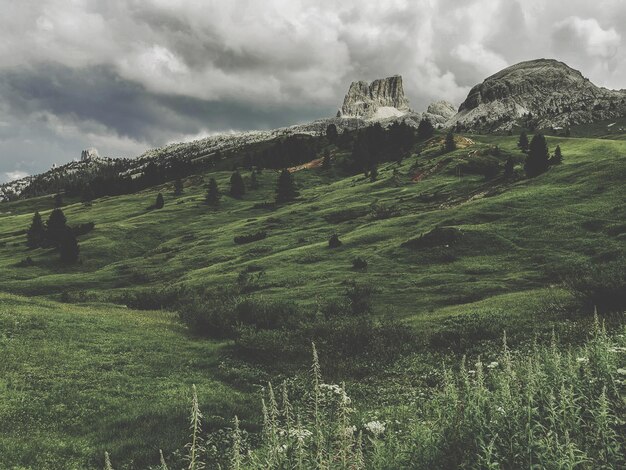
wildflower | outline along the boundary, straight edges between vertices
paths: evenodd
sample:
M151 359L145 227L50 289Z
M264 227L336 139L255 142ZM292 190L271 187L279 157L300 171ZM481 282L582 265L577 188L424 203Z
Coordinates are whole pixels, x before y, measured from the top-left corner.
M626 347L621 347L617 346L610 349L610 351L614 353L622 353L626 352Z
M586 363L588 362L588 358L584 357L577 357L576 361L579 363Z
M502 406L498 406L497 408L496 406L496 411L502 414L505 414L505 411L503 407Z
M385 425L383 422L377 421L372 421L366 424L365 425L365 429L374 435L376 438L381 435L385 432Z
M622 368L618 368L620 369L617 369L617 374L621 375L625 375L626 377L626 369Z
M295 429L291 429L289 435L290 433L290 437L294 437L298 439L299 440L303 441L311 437L312 436L312 432L304 428L297 428Z
M468 370L468 372L467 370L468 374L472 375L476 373L476 371L474 370Z
M349 437L353 435L357 430L356 426L352 425L354 426L347 426L344 431L346 436Z
M492 369L498 367L499 363L497 361L493 361L487 365L487 368Z

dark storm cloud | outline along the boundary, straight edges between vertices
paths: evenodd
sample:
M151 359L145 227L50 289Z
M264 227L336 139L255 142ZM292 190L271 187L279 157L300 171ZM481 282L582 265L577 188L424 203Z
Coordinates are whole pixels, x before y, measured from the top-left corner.
M566 61L600 85L623 89L626 72L626 2L619 0L567 0L546 2L542 0L443 0L337 1L271 0L265 1L121 0L106 2L91 0L0 0L3 14L0 18L0 181L5 173L36 172L78 156L82 147L95 146L105 155L136 155L148 148L221 131L272 128L334 114L351 80L376 78L401 73L413 108L422 110L434 99L447 99L458 106L471 86L509 64L540 57L552 57Z

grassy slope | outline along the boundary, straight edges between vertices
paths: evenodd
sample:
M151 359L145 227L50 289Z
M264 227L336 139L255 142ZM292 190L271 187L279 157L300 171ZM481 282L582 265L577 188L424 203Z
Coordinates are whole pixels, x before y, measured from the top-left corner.
M545 287L562 264L597 257L610 257L622 249L625 213L620 184L626 175L626 142L605 140L550 138L550 146L561 143L566 163L531 181L485 183L481 177L467 176L457 179L452 172L453 162L420 183L410 183L409 170L416 158L407 159L400 169L402 184L397 188L391 183L393 164L383 165L379 181L372 183L360 177L337 179L322 176L316 171L299 172L295 178L303 189L301 200L273 211L251 208L255 202L271 200L276 174L266 169L260 178L263 189L247 194L241 202L224 196L221 210L215 212L202 205L203 184L190 185L183 196L176 198L166 193L166 207L159 211L146 211L155 198L156 190L94 201L92 208L75 203L63 209L71 223L96 221L96 230L81 240L82 266L60 269L55 256L43 250L28 252L23 245L24 235L15 235L15 230L27 228L32 215L33 201L7 204L0 225L0 271L5 291L33 295L50 295L65 291L85 291L95 299L110 300L128 290L139 290L160 285L179 285L217 287L234 281L242 268L251 263L267 269L261 283L265 296L313 300L319 295L340 294L342 281L356 276L380 287L379 308L391 304L401 315L420 315L447 305L465 303L500 294ZM466 235L457 247L417 251L399 247L401 243L442 224L461 228ZM373 201L400 209L397 217L375 221L367 214ZM232 236L266 229L269 238L248 245L234 245ZM481 137L479 146L497 143L503 149L514 151L515 137ZM353 273L350 260L360 255L369 261L367 273ZM345 245L334 251L325 248L328 236L337 231ZM465 201L482 188L495 188L497 195ZM30 255L36 266L16 269L15 263ZM431 161L422 157L420 164L427 169L445 156ZM217 173L222 187L226 189L229 173ZM328 222L328 215L352 220ZM455 155L462 158L469 150L458 150Z
M419 183L410 183L412 165L430 169L449 156L409 158L399 167L400 185L392 184L393 164L382 165L377 183L358 177L335 178L313 170L295 174L302 191L300 200L272 211L251 208L255 203L272 199L277 172L267 170L260 176L261 188L238 201L225 196L219 212L202 205L205 178L190 178L183 196L173 197L171 187L156 188L137 194L96 200L90 208L77 202L63 208L70 224L96 221L96 230L81 239L82 265L66 268L59 266L56 255L45 250L26 251L23 232L37 207L46 218L51 199L41 198L0 205L0 290L30 297L0 296L1 350L10 360L1 362L0 425L17 421L23 423L0 439L0 453L16 462L65 456L79 468L87 456L99 456L105 445L121 462L127 456L153 459L159 446L179 447L190 383L196 383L203 397L202 409L209 415L245 414L251 402L216 379L218 344L187 339L168 313L137 312L108 305L77 307L35 298L39 296L58 297L62 291L100 302L120 299L123 294L175 285L216 288L232 283L248 263L264 267L260 293L271 298L286 298L308 303L342 293L345 280L356 278L377 286L375 313L396 313L420 329L435 328L444 320L486 310L505 325L527 317L542 297L567 297L560 288L551 288L564 268L573 261L609 259L624 251L626 209L621 185L626 176L626 140L548 138L551 148L560 143L566 161L538 178L509 184L476 176L455 177L453 160ZM412 250L399 245L439 225L459 227L464 235L457 246ZM474 148L457 150L452 157L464 158L468 151L493 145L517 154L514 137L476 136ZM266 229L269 238L248 245L234 245L232 236ZM375 221L368 213L373 202L396 207L397 216ZM160 189L166 195L166 207L160 211L146 211ZM353 272L350 261L358 255L369 261L367 272ZM337 231L345 245L335 250L327 249L327 238ZM15 264L29 255L36 265L19 269ZM225 190L230 172L215 174ZM126 434L113 435L125 424ZM487 189L495 194L481 198ZM90 430L86 422L98 423ZM160 434L149 437L155 428Z
M187 338L168 312L138 312L114 306L82 307L0 294L0 429L0 468L10 468L27 462L35 469L75 469L100 468L104 449L118 456L120 461L133 457L139 463L153 462L161 447L167 453L182 447L186 441L184 435L190 400L191 384L197 384L201 405L211 425L222 426L226 423L215 416L230 416L235 406L240 415L257 402L215 378L218 366L217 353L222 345L214 342Z

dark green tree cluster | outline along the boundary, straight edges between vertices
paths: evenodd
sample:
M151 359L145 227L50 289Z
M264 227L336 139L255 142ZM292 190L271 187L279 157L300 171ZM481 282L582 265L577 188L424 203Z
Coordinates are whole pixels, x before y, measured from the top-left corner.
M547 143L545 137L540 133L534 135L529 145L526 159L524 167L526 174L529 178L535 177L545 172L549 167L549 153Z
M430 138L434 135L435 129L429 119L423 118L420 122L417 129L417 136L419 140L425 140Z
M403 122L401 123L395 123L387 130L383 129L379 122L358 132L355 138L353 145L349 163L349 170L357 172L362 171L366 176L370 176L371 171L380 163L393 160L400 161L410 150L415 140L415 135L412 128Z
M43 223L41 216L38 211L34 215L31 225L27 231L26 237L27 239L26 243L28 247L32 249L42 247L42 248L53 247L59 250L61 261L69 264L74 263L78 260L79 252L79 248L76 236L73 229L68 226L66 218L62 210L56 207L51 213L46 224Z
M395 159L399 164L410 150L415 140L415 136L414 129L403 122L402 123L394 122L389 128L387 132L388 145L391 158Z

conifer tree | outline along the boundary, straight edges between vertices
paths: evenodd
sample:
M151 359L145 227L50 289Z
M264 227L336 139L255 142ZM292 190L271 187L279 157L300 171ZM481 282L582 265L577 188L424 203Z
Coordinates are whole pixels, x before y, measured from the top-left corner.
M211 178L208 185L207 193L205 199L206 204L214 207L219 205L220 197L221 197L217 183L215 179Z
M449 131L446 135L444 147L445 153L450 152L456 150L456 144L454 140L454 135L452 131Z
M512 178L514 175L514 162L513 158L509 157L506 161L504 168L504 176L507 180L508 179Z
M61 209L57 208L52 211L49 217L47 222L46 239L47 243L53 246L58 247L66 228L66 217Z
M256 171L253 170L251 173L250 177L250 181L249 186L250 184L250 189L255 190L259 188L259 183L256 175Z
M323 157L321 166L322 168L328 170L331 166L331 162L330 151L329 149L325 149Z
M378 174L377 166L374 164L370 169L369 173L370 181L373 182L377 180Z
M526 159L524 168L527 175L530 178L538 176L547 170L549 166L549 153L545 137L541 133L537 133L533 137L530 143L528 153Z
M418 139L423 140L430 138L434 135L434 128L430 120L424 118L420 122L418 126L417 131Z
M61 261L68 264L73 264L78 260L79 252L79 246L75 235L71 228L66 226L62 233L60 238L58 247Z
M245 193L245 185L242 177L239 171L234 171L230 179L230 195L235 198L241 198Z
M527 152L529 149L529 142L528 137L525 131L522 131L519 138L517 145L519 149L523 152Z
M46 230L42 220L42 218L38 211L34 214L31 225L27 232L27 246L32 249L44 246L45 242L46 234Z
M276 202L280 203L284 202L288 202L294 200L298 193L295 186L294 180L292 174L288 170L284 169L280 174L278 180L276 190Z
M333 143L337 140L338 136L338 133L337 128L335 124L332 123L327 126L326 133L327 138L329 142Z
M155 208L158 209L162 209L164 206L164 199L162 193L158 193L157 198L156 196Z
M177 178L174 183L174 193L177 197L178 196L183 194L183 183L181 179L179 178Z
M556 165L562 163L563 157L562 158L562 154L559 144L555 149L554 155L549 159L549 164L552 165Z
M63 206L64 202L63 200L63 196L59 193L57 193L54 197L54 202L55 208L59 208Z

